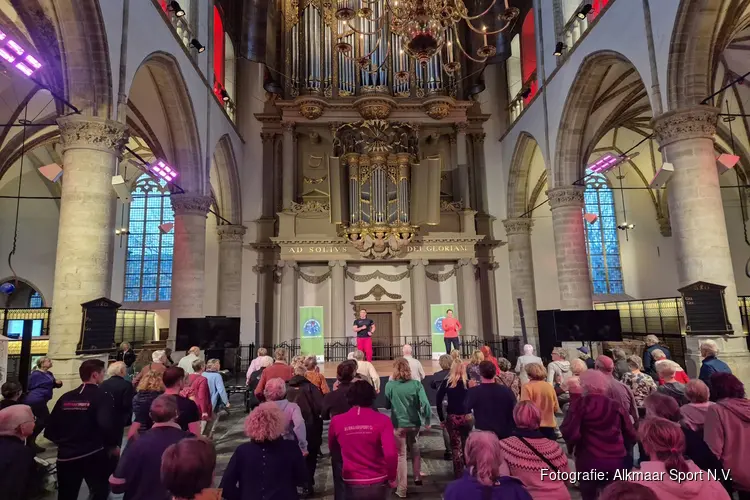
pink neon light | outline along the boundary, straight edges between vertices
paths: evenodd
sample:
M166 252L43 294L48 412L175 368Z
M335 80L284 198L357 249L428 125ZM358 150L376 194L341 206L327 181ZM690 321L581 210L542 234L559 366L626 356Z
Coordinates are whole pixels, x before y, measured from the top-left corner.
M6 34L4 32L0 31L0 40L4 40L6 38Z
M9 39L7 43L7 47L8 45L16 54L21 55L24 53L24 49L14 41Z
M10 54L6 51L4 49L0 48L0 57L5 60L11 63L15 62L15 57Z
M33 72L33 70L21 62L20 62L16 64L16 68L18 69L27 76L31 76Z
M619 163L620 157L607 153L601 157L587 168L594 173L603 173L609 170Z
M35 69L40 69L42 65L42 64L37 61L33 56L29 55L28 54L25 58L26 62L27 62Z
M172 181L178 176L177 172L163 161L159 160L156 164L150 166L152 172L156 174L160 177L168 182Z

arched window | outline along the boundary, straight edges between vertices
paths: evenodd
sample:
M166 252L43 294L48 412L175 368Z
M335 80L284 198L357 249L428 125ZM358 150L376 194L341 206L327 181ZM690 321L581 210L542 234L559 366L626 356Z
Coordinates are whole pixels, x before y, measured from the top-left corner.
M585 221L588 257L594 295L624 293L617 225L613 193L604 175L587 170L585 197L585 212L597 215L598 219L592 225Z
M32 308L39 308L43 307L43 301L41 296L38 291L34 291L30 296L29 301L29 307Z
M536 95L538 88L536 76L537 59L536 54L536 48L535 31L533 10L530 10L525 17L522 25L521 34L521 44L520 48L523 84L524 88L528 88L530 91L529 95L524 99L524 104L528 104L532 98Z
M164 181L157 182L147 174L143 174L137 181L133 192L129 212L129 229L127 248L124 301L133 302L169 301L171 297L171 286L174 237L172 232L162 232L159 226L166 223L173 223L174 219L169 192Z

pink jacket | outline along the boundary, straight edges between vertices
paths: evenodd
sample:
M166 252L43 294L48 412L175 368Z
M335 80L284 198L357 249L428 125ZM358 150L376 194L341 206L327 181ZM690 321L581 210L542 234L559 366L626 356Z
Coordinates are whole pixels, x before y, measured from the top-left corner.
M201 375L197 374L190 374L188 379L189 381L189 385L182 393L194 401L198 407L199 411L202 415L207 414L207 418L202 418L204 421L210 419L212 415L212 409L211 398L207 379Z
M652 473L650 478L645 473L641 479L634 478L633 482L638 483L651 489L659 500L689 500L698 498L716 500L732 500L718 480L710 477L706 471L702 471L695 463L688 461L689 472L695 474L695 477L678 482L670 478L670 473L666 470L664 462L656 461L641 462L640 469L634 469L633 473L641 472L646 473ZM721 469L717 472L721 475ZM702 480L700 475L702 472Z
M343 460L343 471L342 475L345 482L356 484L374 484L386 481L392 481L396 479L397 467L397 449L394 434L394 430L390 418L370 408L354 407L345 413L333 417L329 427L329 448L332 453L340 453Z
M750 400L742 398L726 398L709 407L706 413L704 428L704 440L715 456L721 460L724 468L732 470L732 480L735 488L744 491L750 491L750 467L746 464L750 463L750 449L747 445L750 440Z

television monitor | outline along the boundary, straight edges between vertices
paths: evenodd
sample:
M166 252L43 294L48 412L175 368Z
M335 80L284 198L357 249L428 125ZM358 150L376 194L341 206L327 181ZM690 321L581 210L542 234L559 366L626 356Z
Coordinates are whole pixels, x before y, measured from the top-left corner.
M240 318L218 317L206 317L204 318L178 318L177 323L177 332L175 342L175 349L179 351L185 351L194 346L198 346L202 351L220 349L235 348L239 347L240 327Z
M622 341L622 335L619 311L615 310L583 310L579 311L555 311L554 317L556 342L589 342Z
M13 320L8 320L6 324L6 330L5 335L12 339L21 339L22 335L23 335L24 321L32 321L32 337L38 337L42 336L43 324L43 320L39 319L29 320L15 319Z

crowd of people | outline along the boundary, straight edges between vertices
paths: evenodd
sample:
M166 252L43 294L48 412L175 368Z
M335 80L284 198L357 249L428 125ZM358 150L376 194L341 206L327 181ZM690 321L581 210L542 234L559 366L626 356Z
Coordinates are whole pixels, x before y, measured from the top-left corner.
M315 476L327 437L336 500L372 500L408 496L412 484L421 486L426 477L421 461L420 434L430 431L434 406L445 443L444 458L451 461L454 479L443 492L444 499L569 499L575 486L584 500L666 499L750 497L750 404L742 384L719 358L718 346L709 340L701 346L704 362L698 378L691 380L657 339L650 339L642 358L619 349L592 359L586 348L579 348L580 357L568 361L569 351L556 347L546 368L529 344L513 369L507 358L495 358L487 345L463 360L457 349L439 358L440 371L425 381L425 370L406 344L391 373L380 375L359 349L337 366L335 382L330 387L313 356L289 359L285 349L259 350L246 375L249 397L244 429L249 440L235 449L218 486L214 482L216 453L210 437L220 414L230 407L218 360L203 361L199 348L192 348L175 366L165 351L150 352L148 358L130 352L107 367L100 360L87 360L79 366L81 385L61 395L50 414L45 411L54 389L62 386L50 371L53 363L44 357L38 363L25 394L16 382L3 384L0 409L0 490L8 500L26 499L39 479L33 456L39 451L34 438L41 433L57 446L58 499L76 500L84 480L94 500L106 500L111 492L123 494L125 499L226 499L231 500L307 498L316 494ZM386 413L374 407L378 396L383 399ZM437 391L431 402L427 388Z

